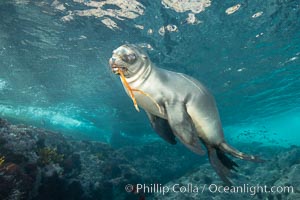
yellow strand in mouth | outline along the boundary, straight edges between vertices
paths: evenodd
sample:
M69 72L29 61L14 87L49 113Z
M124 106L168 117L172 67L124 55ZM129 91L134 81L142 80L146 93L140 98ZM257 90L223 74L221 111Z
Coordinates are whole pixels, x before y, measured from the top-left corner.
M151 95L143 91L138 89L134 89L130 87L130 86L126 80L123 72L121 69L118 69L118 72L120 75L121 80L123 84L128 91L131 99L132 99L135 109L139 112L140 111L134 95L133 92L138 92L150 98L151 100L156 106L161 114L162 114L162 111L159 105Z
M135 97L133 93L133 91L129 84L127 82L124 75L123 71L120 69L118 69L118 73L120 74L121 80L123 84L128 91L130 95L130 97L132 100L136 110L139 112L140 111L136 101Z

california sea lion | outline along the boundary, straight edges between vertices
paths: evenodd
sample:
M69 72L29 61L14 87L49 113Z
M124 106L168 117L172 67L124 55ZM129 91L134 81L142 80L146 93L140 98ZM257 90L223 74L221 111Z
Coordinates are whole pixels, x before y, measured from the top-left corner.
M223 131L219 115L214 98L205 87L205 86L195 79L184 74L170 71L156 67L150 60L147 54L138 47L134 45L123 45L113 51L113 54L109 61L112 71L116 74L122 75L122 81L127 94L134 100L136 107L141 106L146 112L153 128L163 139L172 144L176 144L176 137L187 147L194 152L202 155L206 152L202 149L201 141L207 149L210 162L215 171L226 184L232 184L228 178L232 170L236 170L237 164L224 154L229 154L238 158L258 162L263 161L255 156L245 154L235 149L227 144L224 139Z

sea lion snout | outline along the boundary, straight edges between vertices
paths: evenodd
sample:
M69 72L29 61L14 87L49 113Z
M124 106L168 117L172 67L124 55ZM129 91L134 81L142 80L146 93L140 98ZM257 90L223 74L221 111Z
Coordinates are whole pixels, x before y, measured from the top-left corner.
M129 60L128 56L128 51L125 50L127 49L122 48L122 46L113 51L112 57L109 60L109 64L113 73L118 74L118 72L121 68L122 71L127 71L128 67L128 62ZM136 58L132 56L130 59L134 58Z
M114 65L116 59L112 57L112 58L109 59L109 62L110 66Z
M111 67L112 72L116 74L118 73L118 69L121 68L120 66L116 64L116 58L113 57L109 59L109 64Z

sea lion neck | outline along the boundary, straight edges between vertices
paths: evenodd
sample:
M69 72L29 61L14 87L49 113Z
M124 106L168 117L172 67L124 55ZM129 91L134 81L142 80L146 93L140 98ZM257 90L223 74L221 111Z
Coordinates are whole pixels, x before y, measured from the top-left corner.
M149 62L148 61L146 66L144 62L144 64L141 64L141 66L139 70L135 72L132 76L128 77L126 77L127 82L131 85L133 85L137 87L142 84L145 80L147 80L151 73L154 69L153 68Z

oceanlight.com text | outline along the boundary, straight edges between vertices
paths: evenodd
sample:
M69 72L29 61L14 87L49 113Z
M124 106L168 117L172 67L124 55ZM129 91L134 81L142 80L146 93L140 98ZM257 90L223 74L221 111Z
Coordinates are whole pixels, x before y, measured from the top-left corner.
M201 185L193 184L185 184L187 185L181 184L166 185L158 184L137 184L135 185L129 184L124 187L127 192L146 193L144 194L151 193L155 193L164 195L168 193L199 193L201 194L205 192L212 193L221 193L219 194L225 193L230 194L228 193L235 194L242 193L251 195L252 196L258 193L272 193L276 194L285 193L294 193L294 186L277 186L257 185L253 185L245 184L237 186L238 185L232 186L225 186L214 184L205 184Z

